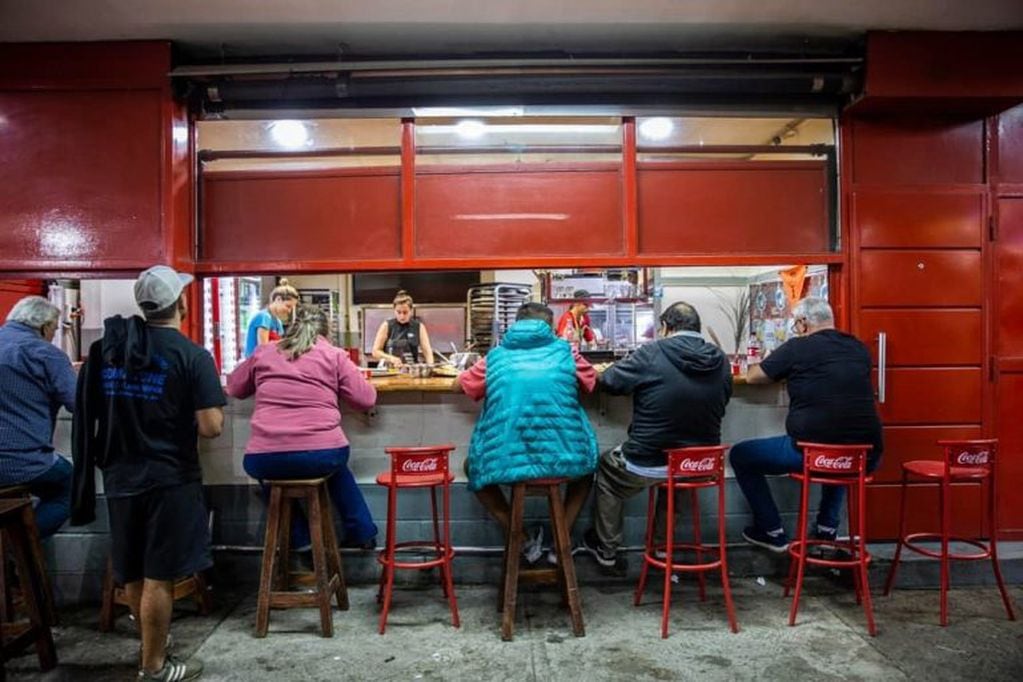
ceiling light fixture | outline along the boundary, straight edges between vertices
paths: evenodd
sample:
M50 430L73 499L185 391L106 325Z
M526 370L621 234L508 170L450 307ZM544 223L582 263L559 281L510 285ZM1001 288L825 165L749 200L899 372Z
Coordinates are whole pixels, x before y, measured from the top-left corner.
M279 146L292 149L304 146L309 143L309 135L307 127L303 122L294 120L281 120L273 122L270 126L270 133L273 140Z
M647 140L656 141L662 141L668 138L672 133L675 127L673 122L670 118L664 117L654 117L643 120L638 127L640 135Z
M463 138L470 139L478 139L484 136L487 132L487 128L486 124L478 120L464 120L457 123L454 127L456 134Z
M485 134L500 134L504 135L519 134L561 134L565 133L599 135L617 135L620 131L619 125L557 123L545 124L489 124L476 120L464 120L455 125L436 125L420 123L417 127L417 133L428 134L449 134L453 133L466 137L479 137Z

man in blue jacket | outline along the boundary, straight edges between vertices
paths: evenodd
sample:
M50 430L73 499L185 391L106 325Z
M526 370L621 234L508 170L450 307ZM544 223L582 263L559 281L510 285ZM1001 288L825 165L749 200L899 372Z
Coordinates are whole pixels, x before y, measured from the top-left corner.
M600 388L614 395L633 395L633 411L627 439L623 444L602 455L596 475L595 527L586 533L581 549L592 555L604 571L624 575L628 565L617 551L622 541L623 511L625 500L666 479L666 449L690 446L715 445L720 442L721 422L732 391L730 365L721 349L702 338L700 316L692 305L678 301L660 316L662 338L641 347L625 359L614 364L599 377Z
M475 400L486 399L472 436L466 465L469 487L508 533L511 509L499 485L540 478L555 477L572 479L566 494L566 516L570 528L589 493L598 453L596 437L579 399L579 388L590 393L596 382L595 369L565 341L557 338L553 331L553 311L540 303L525 303L517 310L516 321L504 336L500 345L458 378L463 391ZM523 551L528 561L535 562L542 553L542 529L525 542Z

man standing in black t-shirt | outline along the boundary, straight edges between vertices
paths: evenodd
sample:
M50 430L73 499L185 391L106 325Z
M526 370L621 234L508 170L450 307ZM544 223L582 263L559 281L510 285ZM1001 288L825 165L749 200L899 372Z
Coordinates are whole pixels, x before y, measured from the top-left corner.
M787 380L790 406L786 422L787 435L743 441L731 448L730 460L737 481L753 511L754 525L746 528L742 534L748 542L781 553L787 549L788 541L780 516L765 479L765 475L780 475L803 470L803 455L796 445L800 441L834 444L870 444L874 447L868 455L868 471L876 467L883 450L881 423L875 406L871 376L871 359L868 349L855 337L835 329L832 309L825 300L809 297L798 303L793 312L796 337L784 343L759 365L749 368L747 383L758 384ZM823 486L814 535L819 539L832 541L836 537L845 489L839 486Z
M117 316L104 321L104 337L93 344L79 382L78 401L83 408L75 426L75 512L80 523L89 521L92 464L102 469L110 523L112 564L115 579L123 586L142 633L139 679L150 680L190 680L201 676L202 664L194 658L180 663L167 654L166 645L172 613L174 580L210 568L212 562L197 443L198 436L213 438L221 433L225 398L211 354L186 338L179 329L188 309L183 291L193 278L162 265L145 270L134 284L135 299L146 318Z

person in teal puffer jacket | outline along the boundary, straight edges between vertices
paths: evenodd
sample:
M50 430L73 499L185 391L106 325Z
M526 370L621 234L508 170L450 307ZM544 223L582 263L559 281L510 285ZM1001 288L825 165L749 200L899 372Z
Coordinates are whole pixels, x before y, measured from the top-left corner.
M458 378L465 394L477 400L486 398L472 436L466 465L469 487L508 533L510 507L499 485L539 478L555 477L572 479L566 494L566 515L570 527L588 496L598 455L597 437L579 400L579 389L591 392L596 384L596 373L593 367L567 343L553 335L553 311L539 303L526 303L517 310L516 320L502 339L501 344ZM542 554L542 529L523 548L528 560L534 561Z

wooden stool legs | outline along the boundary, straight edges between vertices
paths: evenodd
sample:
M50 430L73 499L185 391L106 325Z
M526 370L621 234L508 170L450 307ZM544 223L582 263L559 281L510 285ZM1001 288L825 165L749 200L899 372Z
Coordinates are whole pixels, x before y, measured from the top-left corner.
M573 634L579 638L585 635L580 596L572 556L569 530L558 479L518 483L512 486L511 514L505 552L502 588L499 598L498 607L502 612L501 636L504 641L512 641L513 635L519 580L530 582L558 583L565 603L569 609ZM553 531L554 546L558 561L557 568L519 569L522 538L521 534L526 495L542 495L547 497Z
M271 488L257 605L255 637L265 637L268 631L270 609L315 606L319 609L321 632L324 637L333 637L333 620L331 601L335 598L339 609L348 610L349 603L325 479L301 481L268 481ZM314 573L293 576L296 581L311 579L316 588L314 593L290 591L292 579L288 566L290 547L290 524L292 499L307 499Z
M3 571L3 584L4 618L0 625L0 665L22 650L28 643L34 643L41 670L46 671L55 667L57 663L56 652L44 606L39 596L45 593L41 583L47 581L45 574L38 573L40 568L32 549L33 542L39 539L32 536L31 529L34 525L34 514L29 500L2 500L0 504L0 516L3 520L1 533L5 536L5 549L9 549L13 556L17 573L20 580L22 597L28 621L15 621L9 593L11 577L7 571ZM0 555L0 562L6 562L6 555Z
M108 557L103 583L99 624L99 631L104 632L112 632L115 626L117 605L131 607L123 587L116 584L113 573L112 560ZM180 578L175 582L173 592L175 601L190 597L194 597L199 615L207 616L212 612L212 601L208 586L202 574L197 573L191 576Z

